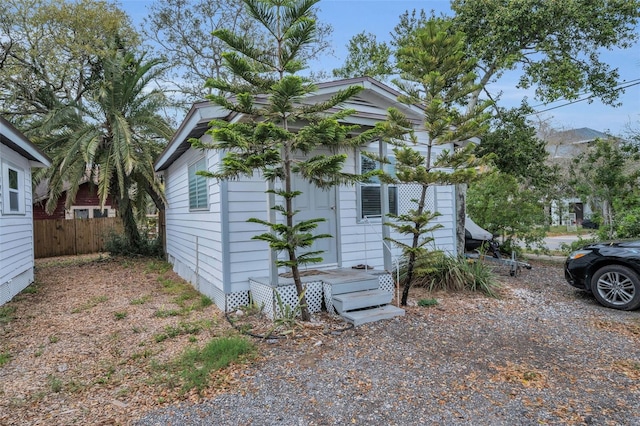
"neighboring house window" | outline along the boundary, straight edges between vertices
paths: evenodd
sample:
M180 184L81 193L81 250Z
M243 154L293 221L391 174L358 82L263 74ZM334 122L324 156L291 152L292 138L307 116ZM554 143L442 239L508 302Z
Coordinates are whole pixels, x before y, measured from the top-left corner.
M70 209L65 211L65 219L87 219L104 218L108 218L110 211L114 210L107 208L103 209L97 208L94 206L74 206Z
M77 219L88 219L89 217L89 209L74 209L74 218Z
M377 218L381 217L381 211L380 182L378 178L374 177L359 185L360 218ZM388 185L389 213L397 214L398 209L397 188L395 185ZM379 167L377 162L361 154L360 159L360 173L366 173L374 170ZM395 170L395 159L390 157L391 164L385 165L385 171L393 175Z
M13 166L6 163L2 163L3 183L3 214L25 214L25 201L24 178L24 173L22 169Z
M108 209L102 209L104 210L97 209L93 209L93 218L101 218L108 217Z
M207 185L206 178L195 173L197 172L206 170L206 161L204 157L188 167L189 202L189 210L202 210L208 208L207 191Z

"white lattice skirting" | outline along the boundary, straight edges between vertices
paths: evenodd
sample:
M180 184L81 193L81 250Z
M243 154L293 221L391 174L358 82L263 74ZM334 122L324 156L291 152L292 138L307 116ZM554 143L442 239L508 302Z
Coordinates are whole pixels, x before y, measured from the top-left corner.
M268 318L272 319L281 314L276 296L276 292L279 294L283 304L294 308L298 302L297 292L294 284L281 285L276 287L256 279L250 279L250 289L252 302L261 307ZM318 278L312 281L302 284L307 287L305 295L310 313L320 312L322 309L323 302L330 314L336 314L332 300L332 285L325 282ZM394 282L391 274L384 272L376 274L379 284L379 289L390 293L394 293Z
M271 319L282 315L277 299L276 292L280 297L282 304L291 307L297 306L298 302L298 295L294 284L275 287L255 280L250 280L250 287L252 302L261 307L266 316ZM320 312L322 309L322 281L313 281L302 284L306 287L305 296L308 308L311 313Z

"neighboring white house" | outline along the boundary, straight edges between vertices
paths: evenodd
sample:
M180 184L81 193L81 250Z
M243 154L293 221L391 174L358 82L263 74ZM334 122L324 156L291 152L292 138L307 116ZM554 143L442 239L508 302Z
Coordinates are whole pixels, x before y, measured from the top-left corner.
M34 251L31 167L49 167L51 163L49 158L43 153L12 125L0 116L0 282L0 305L4 304L34 281Z
M172 140L156 162L156 171L164 173L165 191L168 204L166 210L166 252L177 273L190 282L201 292L211 297L220 308L228 310L247 303L251 277L266 277L277 286L280 272L274 266L274 255L265 242L251 238L268 230L261 225L247 222L249 218L268 219L270 213L266 182L258 176L226 181L203 178L195 173L200 170L219 171L222 153L212 150L199 150L192 148L188 140L196 137L208 142L211 138L205 133L212 119L238 121L243 117L206 102L201 102L192 107ZM303 181L296 181L296 188L304 193L295 199L298 220L323 217L317 232L331 234L335 237L319 240L317 249L324 250L322 265L314 265L313 269L333 269L367 265L379 270L392 270L401 252L396 247L389 248L383 244L383 235L392 231L381 223L381 185L376 182L320 190ZM309 97L310 102L325 100L338 91L352 85L361 85L365 89L341 107L357 111L345 122L358 125L364 130L385 119L388 107L399 108L415 125L419 141L426 144L427 134L420 128L424 112L419 107L403 105L397 101L398 91L367 77L318 84L318 91ZM431 187L429 208L442 214L437 220L443 227L434 232L436 247L455 255L455 195L453 186ZM418 197L417 185L388 186L389 211L403 213L416 206L411 200ZM345 172L358 173L376 167L376 163L361 155L362 151L378 151L388 149L377 140L348 152ZM433 148L437 153L452 146L444 145Z
M596 139L600 139L604 140L612 138L612 136L596 130L588 128L580 128L561 131L555 131L545 137L546 149L549 154L549 158L552 163L567 167L570 161L579 155L585 152ZM593 213L591 205L585 200L574 197L565 197L560 200L553 202L550 208L551 219L552 225L557 225L578 226L582 224L583 220L591 218Z

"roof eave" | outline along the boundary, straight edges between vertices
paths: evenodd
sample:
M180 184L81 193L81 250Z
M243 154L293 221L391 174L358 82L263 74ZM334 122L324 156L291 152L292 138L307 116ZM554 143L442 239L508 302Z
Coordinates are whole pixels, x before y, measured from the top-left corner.
M230 112L209 102L201 102L193 105L189 111L171 140L165 149L160 155L155 164L155 171L157 172L165 170L190 147L189 139L201 137L209 127L209 122L214 119L221 119L229 116Z
M15 151L27 159L30 160L33 167L47 167L51 166L51 159L34 144L27 139L24 135L9 122L1 116L0 118L0 142Z

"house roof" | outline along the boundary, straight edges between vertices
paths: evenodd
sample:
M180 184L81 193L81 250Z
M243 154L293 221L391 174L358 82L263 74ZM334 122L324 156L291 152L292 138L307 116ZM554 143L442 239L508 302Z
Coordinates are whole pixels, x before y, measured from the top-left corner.
M33 195L33 202L35 203L40 202L49 198L49 179L43 179L37 184L34 190ZM71 187L71 183L64 181L62 186L61 193L68 191ZM81 178L79 185L83 185L89 182L88 177Z
M574 144L591 142L596 139L607 139L611 137L611 136L605 133L589 128L580 128L576 129L572 129L563 131L554 132L553 137L556 141L563 143L570 143Z
M572 158L583 152L585 148L590 143L597 139L610 140L612 139L618 142L624 141L621 139L613 136L590 128L579 128L560 131L555 131L546 137L546 149L552 158L559 159L568 158Z
M4 145L10 148L29 160L36 162L40 166L48 167L52 164L50 158L45 154L35 145L31 142L18 130L9 122L1 116L0 118L0 142Z
M319 83L315 92L308 97L316 101L328 100L334 93L355 85L361 86L365 89L349 100L350 106L356 109L356 113L349 117L350 122L366 126L378 121L386 119L386 109L392 106L403 112L417 126L421 121L423 111L419 106L400 103L397 99L400 93L392 88L369 77L360 77ZM189 139L203 137L209 126L209 122L214 119L232 120L236 114L208 102L200 102L194 104L167 146L157 159L155 165L155 171L165 171L171 164L190 148Z

